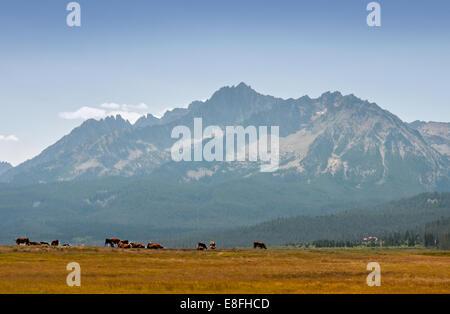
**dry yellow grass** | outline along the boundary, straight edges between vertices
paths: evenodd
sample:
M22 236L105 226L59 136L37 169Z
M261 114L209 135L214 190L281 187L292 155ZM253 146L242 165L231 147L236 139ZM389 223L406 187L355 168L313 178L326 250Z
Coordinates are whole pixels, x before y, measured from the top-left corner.
M169 250L157 251L142 249L123 250L115 248L44 248L22 247L0 247L0 293L450 293L450 252L444 252L425 250L376 250L366 249L344 250L296 250L278 249L260 250L244 249L208 251L182 250ZM368 273L365 266L370 262L377 262L381 265L382 287L367 287L366 280ZM67 271L65 266L70 262L78 262L81 266L81 287L67 287L66 282Z

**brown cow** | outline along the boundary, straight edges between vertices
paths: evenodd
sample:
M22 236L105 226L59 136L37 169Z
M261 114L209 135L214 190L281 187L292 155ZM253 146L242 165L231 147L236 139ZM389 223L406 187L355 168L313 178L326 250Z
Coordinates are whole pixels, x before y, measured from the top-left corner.
M52 246L58 246L59 244L59 240L53 240L51 243Z
M118 243L117 247L121 248L125 248L123 247L129 244L129 241L127 240L122 240Z
M42 244L40 242L36 242L30 241L28 245L36 246L40 246Z
M207 248L206 244L199 242L197 248L197 250L207 250Z
M262 242L255 241L253 245L254 249L255 248L267 249L266 245Z
M131 244L120 242L118 244L119 249L120 248L127 249L132 247Z
M130 244L132 248L145 248L145 246L139 243L135 243L131 242Z
M162 249L164 248L161 244L153 243L152 244L151 242L147 244L147 249Z
M214 249L212 250L216 249L216 245L214 241L210 241L210 249Z
M18 245L22 244L29 245L30 241L28 238L19 238L15 240L16 244Z
M120 241L120 239L116 238L110 238L108 239L109 238L105 239L105 246L109 244L112 247L114 247L114 245L118 245Z

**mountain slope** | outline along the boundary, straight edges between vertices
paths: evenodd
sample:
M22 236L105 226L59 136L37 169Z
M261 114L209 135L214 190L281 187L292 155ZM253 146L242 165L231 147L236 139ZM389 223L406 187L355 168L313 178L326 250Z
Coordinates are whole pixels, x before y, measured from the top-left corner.
M436 122L431 122L415 121L411 123L410 122L410 126L415 129L420 133L427 143L443 155L444 155L450 158L450 123Z
M87 153L84 149L91 143L96 141L106 134L113 136L123 131L129 130L132 126L129 122L119 116L115 117L109 117L100 121L93 120L93 119L85 121L81 126L76 128L70 133L53 145L44 150L41 154L36 157L21 164L1 177L1 181L6 182L17 182L36 183L50 181L68 180L76 176L77 172L77 167L83 167L82 164L75 163L73 159L80 160L79 152ZM62 177L61 170L65 171L65 175Z
M1 175L12 168L13 168L12 165L6 162L0 162L0 175Z

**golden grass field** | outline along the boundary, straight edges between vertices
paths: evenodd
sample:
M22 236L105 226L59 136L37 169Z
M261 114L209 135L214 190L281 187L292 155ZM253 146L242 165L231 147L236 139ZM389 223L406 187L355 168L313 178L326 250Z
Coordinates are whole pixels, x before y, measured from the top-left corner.
M450 293L450 252L415 249L341 249L317 249L313 250L293 249L274 249L262 250L244 249L210 250L206 251L166 249L159 251L140 249L123 250L116 248L88 247L58 248L5 246L0 248L0 293L202 293L387 293ZM81 287L68 287L66 283L67 270L66 265L70 262L78 262L81 266ZM366 278L369 273L366 269L368 262L378 262L381 266L381 279L382 283L380 287L367 287Z

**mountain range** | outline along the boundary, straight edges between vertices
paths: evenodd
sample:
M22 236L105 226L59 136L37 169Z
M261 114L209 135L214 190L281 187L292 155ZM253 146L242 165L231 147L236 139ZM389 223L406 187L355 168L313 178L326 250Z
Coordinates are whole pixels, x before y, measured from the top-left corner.
M184 181L198 180L207 177L211 179L232 176L244 177L258 174L258 166L251 162L221 163L175 163L171 161L170 148L175 141L170 137L172 129L179 124L192 128L194 118L202 116L204 125L216 125L223 127L230 125L255 125L280 126L280 170L272 175L286 177L295 176L300 180L309 181L323 178L345 183L357 189L369 188L375 185L404 187L415 191L445 189L449 187L449 124L404 123L396 116L374 104L351 95L344 96L338 92L328 92L315 99L305 96L298 99L283 99L260 94L242 82L236 86L222 88L205 101L195 101L186 108L170 110L160 119L149 114L132 125L121 117L110 117L100 121L89 120L34 158L0 175L0 182L23 184L69 181L112 176L123 176L150 175L156 172L168 173Z
M347 208L368 206L425 192L450 191L450 130L449 123L419 122L407 123L375 104L351 95L343 95L338 92L327 92L316 98L304 97L284 99L258 93L247 84L241 84L219 89L208 100L192 102L187 108L179 108L168 111L160 118L148 114L132 124L118 116L86 121L37 156L13 168L6 164L0 164L0 241L7 241L11 236L54 237L69 240L80 237L91 239L104 237L109 235L159 238L179 236L190 233L249 226L282 217L327 215L336 213ZM203 126L216 125L222 128L235 125L248 126L279 126L280 144L280 168L273 173L260 173L259 162L172 162L170 149L177 139L170 138L174 126L183 125L193 129L194 118L203 118Z

